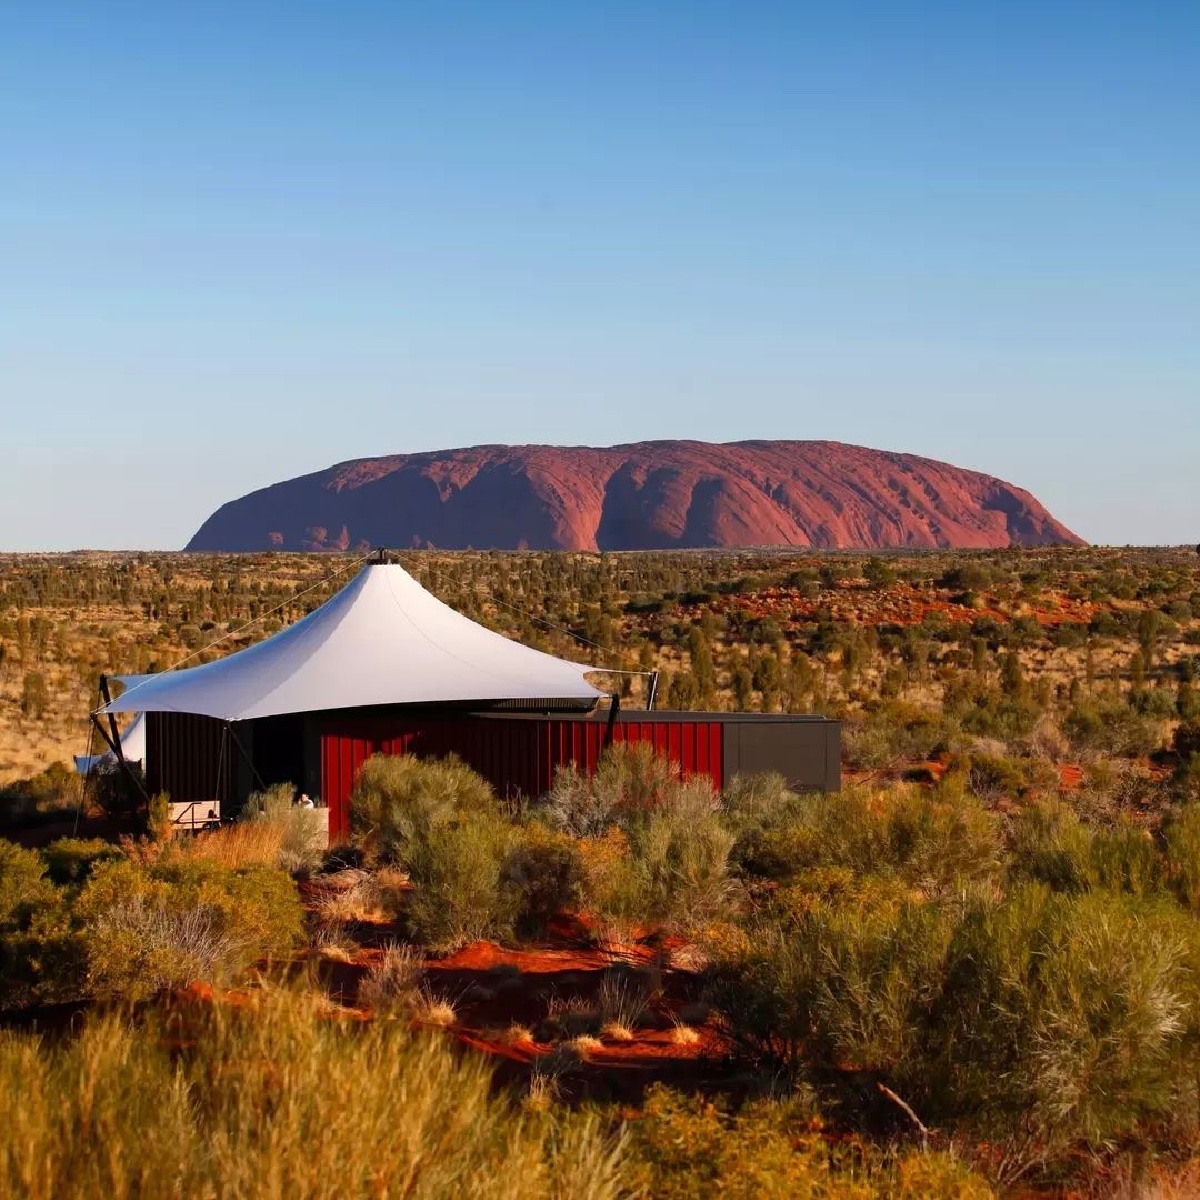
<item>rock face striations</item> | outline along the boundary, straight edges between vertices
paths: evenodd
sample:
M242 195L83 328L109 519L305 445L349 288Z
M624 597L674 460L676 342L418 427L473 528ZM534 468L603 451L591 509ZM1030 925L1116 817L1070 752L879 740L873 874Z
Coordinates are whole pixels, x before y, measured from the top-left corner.
M765 546L832 548L994 547L1082 543L1028 492L993 477L920 457L822 441L752 441L724 444L660 440L604 448L498 445L357 460L261 489L222 506L200 528L186 548L193 551L332 550L373 547L463 549L633 550Z

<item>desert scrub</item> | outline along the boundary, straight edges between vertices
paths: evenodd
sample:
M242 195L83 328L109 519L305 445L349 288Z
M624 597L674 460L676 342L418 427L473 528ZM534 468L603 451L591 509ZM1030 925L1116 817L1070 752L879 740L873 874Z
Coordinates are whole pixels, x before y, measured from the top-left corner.
M318 869L328 845L327 811L323 809L305 809L293 803L293 785L282 782L250 795L240 815L236 835L230 828L201 837L208 842L215 856L222 839L233 840L240 836L248 846L258 836L264 849L260 860L263 865L276 865L293 874L306 874ZM275 840L273 859L269 856L271 839Z
M552 788L545 801L545 811L554 825L575 837L598 837L614 824L626 828L641 816L667 808L686 806L690 809L706 805L710 812L718 806L710 785L706 785L707 798L695 789L695 781L682 781L675 766L664 757L655 754L652 745L639 743L618 743L603 750L593 776L570 766L557 769Z
M1147 1122L1166 1116L1194 1079L1195 1055L1189 1034L1197 1021L1194 974L1198 934L1193 920L1168 902L1148 903L1112 893L1061 894L1036 884L1015 889L1003 902L979 902L964 915L949 951L944 990L929 1030L929 1105L934 1116L964 1118L987 1132L1032 1134L1045 1148L1062 1148L1077 1142L1098 1145L1145 1130Z
M1181 902L1194 913L1200 913L1200 801L1193 801L1181 807L1167 824L1165 832L1165 846L1166 868L1171 883Z
M554 1108L520 1114L513 1102L494 1092L484 1060L456 1055L436 1037L414 1035L396 1021L349 1029L283 997L243 1015L216 1010L188 1012L169 1034L151 1019L136 1028L113 1017L94 1020L78 1038L51 1044L29 1035L0 1036L0 1109L8 1115L0 1128L0 1193L35 1200L172 1200L179 1196L219 1196L239 1200L316 1200L331 1196L373 1198L396 1186L415 1200L461 1195L491 1200L566 1196L602 1200L625 1195L622 1145L596 1114L574 1114Z
M405 862L414 885L405 915L413 939L440 951L449 951L471 941L487 938L500 939L511 937L523 897L504 870L518 833L508 819L487 810L464 815L462 819L438 824L406 844Z
M653 815L638 824L630 836L636 897L642 913L652 924L689 931L696 930L726 911L733 894L733 885L728 876L728 860L734 837L716 817L672 812Z
M535 821L521 829L502 866L500 887L519 896L515 925L518 936L531 937L544 933L552 919L561 913L576 912L584 901L586 880L583 860L578 840L548 828Z
M666 1200L858 1200L990 1200L995 1193L984 1179L946 1153L901 1152L890 1160L861 1143L830 1143L823 1138L816 1107L810 1098L748 1104L735 1114L705 1098L680 1096L656 1084L649 1090L642 1113L630 1123L629 1159L632 1176L643 1194Z
M936 789L931 792L900 785L884 792L850 787L833 796L798 796L791 805L764 825L743 829L734 848L734 858L744 875L786 880L813 868L840 867L859 875L891 875L931 894L953 893L966 885L987 882L1000 874L1003 844L1000 821L971 796Z
M0 839L0 1008L14 1008L34 1002L68 999L79 993L84 979L83 948L71 928L66 892L52 884L42 855Z
M413 846L433 835L434 831L459 817L478 812L491 812L496 804L489 784L454 756L436 760L425 760L406 755L373 755L360 769L350 800L352 836L371 858L408 865Z
M49 878L56 884L78 884L86 880L95 866L103 862L114 861L123 857L120 847L101 839L62 838L51 843L40 852L45 864Z
M902 1087L924 1069L921 1037L939 1000L955 919L951 910L894 895L883 898L873 891L832 900L809 898L786 917L772 916L751 932L746 947L713 965L706 996L722 1014L730 1035L751 1057L795 1069L804 1063L838 1069L848 1064L882 1072Z
M258 959L287 952L301 941L302 912L294 884L284 873L263 867L232 871L202 860L169 856L146 868L127 861L100 864L79 894L71 916L86 951L88 990L101 995L137 998L196 979L223 980L234 977Z
M1012 878L1042 882L1057 891L1074 892L1097 890L1124 892L1137 897L1152 897L1162 891L1165 877L1171 869L1149 831L1122 818L1109 827L1094 828L1081 822L1072 807L1060 801L1046 801L1031 805L1021 812L1012 827Z
M424 975L423 958L414 947L392 944L384 947L380 960L371 966L359 985L358 1003L377 1012L402 1012L411 1010L416 1001Z

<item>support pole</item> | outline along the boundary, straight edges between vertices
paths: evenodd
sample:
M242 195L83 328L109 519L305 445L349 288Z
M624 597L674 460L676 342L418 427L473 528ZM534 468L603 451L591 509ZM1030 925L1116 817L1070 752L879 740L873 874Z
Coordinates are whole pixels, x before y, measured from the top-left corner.
M612 746L614 730L617 718L620 712L620 700L619 693L613 691L610 698L611 700L604 739L604 749Z
M647 711L653 711L658 689L660 675L659 671L655 670L650 675L647 704Z
M111 739L109 743L121 764L126 764L121 746L120 737L114 714L107 713ZM112 701L107 674L101 674L99 684L103 705L108 706Z
M113 739L97 715L93 713L91 718L94 727L117 759L124 773L130 782L148 803L149 796L141 782L133 772L128 762L121 753L119 738Z

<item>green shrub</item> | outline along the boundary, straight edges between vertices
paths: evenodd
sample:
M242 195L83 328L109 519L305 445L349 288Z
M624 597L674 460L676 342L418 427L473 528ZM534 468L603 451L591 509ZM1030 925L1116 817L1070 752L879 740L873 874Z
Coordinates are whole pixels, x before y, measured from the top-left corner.
M939 714L899 701L890 701L868 711L861 720L848 722L843 729L843 750L846 761L855 767L878 768L905 761L920 761L926 759L952 735Z
M277 820L284 819L292 812L295 788L291 783L283 782L269 785L265 789L253 792L248 796L239 817L244 820Z
M1003 903L980 904L965 917L951 946L946 984L930 1044L930 1107L935 1114L970 1118L992 1134L1028 1133L1049 1147L1080 1141L1096 1145L1130 1134L1144 1121L1165 1115L1191 1074L1190 1057L1181 1053L1189 1019L1187 962L1196 934L1188 919L1170 909L1148 908L1126 898L1102 893L1069 896L1035 886L1019 889Z
M596 837L614 823L625 827L646 814L677 802L682 784L674 766L667 758L656 754L650 743L617 743L602 752L595 773L590 776L571 765L556 771L554 784L545 801L547 814L557 827L576 837Z
M80 991L83 976L82 949L71 931L64 894L48 879L46 866L39 853L0 839L0 1008L13 1008L39 1001L48 1002L70 998Z
M773 827L746 830L739 836L734 857L742 871L781 880L814 867L843 866L859 874L894 875L934 895L993 877L998 871L1002 841L998 819L972 798L939 790L899 789L876 796L862 789L847 789L838 795L798 797Z
M84 881L98 863L117 860L124 857L120 847L101 839L62 838L51 843L41 851L50 879L56 884L77 884Z
M1109 693L1076 705L1063 720L1063 728L1075 752L1093 751L1119 757L1135 757L1153 752L1162 744L1162 722L1134 711L1121 696Z
M501 870L501 887L504 892L512 891L520 898L515 930L523 936L535 936L544 932L552 919L559 914L578 911L584 899L586 881L583 860L577 840L535 823L521 831L520 839L508 853Z
M728 860L734 837L715 817L700 818L674 813L660 813L638 826L630 837L637 890L640 894L641 914L656 925L696 930L723 913L728 906L732 890L728 875Z
M41 908L55 900L55 890L47 875L47 864L36 851L26 849L4 839L0 839L0 933L26 928L33 915Z
M751 773L737 773L727 784L720 798L720 808L730 826L736 829L765 825L785 812L796 795L788 787L785 777L777 772Z
M146 815L148 832L153 840L160 842L169 841L172 835L171 806L170 798L168 793L160 791L149 798Z
M500 939L511 937L523 898L504 870L518 833L513 826L500 815L484 811L471 814L459 821L436 823L406 844L404 863L415 886L409 901L408 918L413 938L437 950L451 950L469 942L485 938Z
M1149 897L1160 890L1165 872L1162 858L1149 832L1123 819L1110 828L1093 829L1081 822L1075 810L1061 801L1043 801L1023 809L1012 826L1012 871L1014 878L1042 882L1058 892L1105 890Z
M258 866L232 871L209 861L173 857L146 867L126 861L99 864L82 890L73 911L86 954L89 988L99 994L137 998L196 979L227 980L261 958L285 953L301 940L302 912L294 884L283 872Z
M1183 806L1165 826L1165 853L1168 875L1182 903L1196 913L1200 913L1200 803L1193 802Z
M995 1195L986 1181L946 1153L902 1152L889 1160L861 1145L832 1143L822 1136L820 1120L810 1098L749 1103L735 1113L705 1098L682 1096L656 1084L648 1093L642 1112L630 1125L628 1152L632 1179L639 1194L663 1200L907 1200L988 1200Z
M412 847L460 814L491 811L495 802L491 788L485 780L452 755L444 759L426 760L406 755L374 755L362 765L350 798L352 831L355 843L383 861L405 862Z
M899 897L881 905L877 891L833 901L817 899L799 906L786 919L770 921L753 932L747 949L720 963L713 973L711 995L734 1039L755 1056L797 1067L802 1063L838 1068L850 1065L882 1071L904 1086L922 1072L921 1038L940 991L954 921L945 909Z

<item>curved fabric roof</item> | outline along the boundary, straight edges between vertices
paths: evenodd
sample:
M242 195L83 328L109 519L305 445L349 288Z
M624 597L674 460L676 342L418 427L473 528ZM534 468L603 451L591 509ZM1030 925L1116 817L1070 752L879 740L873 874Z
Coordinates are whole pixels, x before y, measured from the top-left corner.
M232 721L303 712L374 705L552 699L596 701L603 694L583 678L593 667L560 659L522 645L467 619L424 589L399 565L377 564L368 566L320 608L266 640L206 665L153 675L117 676L126 686L124 693L104 708L106 712L162 711L201 714Z

